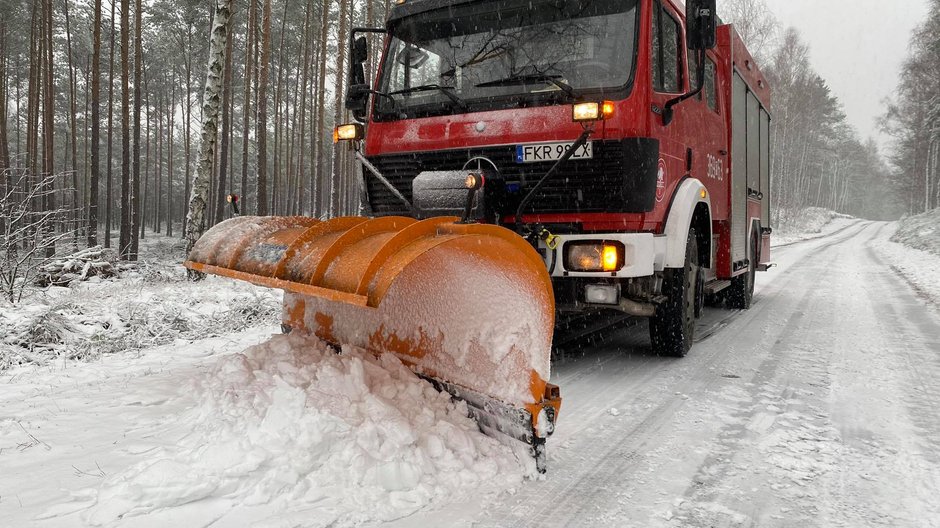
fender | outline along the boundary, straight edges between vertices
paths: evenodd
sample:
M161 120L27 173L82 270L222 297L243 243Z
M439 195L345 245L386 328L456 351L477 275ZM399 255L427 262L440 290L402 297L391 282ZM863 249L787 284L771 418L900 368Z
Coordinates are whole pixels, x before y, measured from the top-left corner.
M665 247L665 255L663 264L664 268L681 268L685 265L686 245L693 214L698 204L704 203L711 218L711 209L710 194L702 183L696 178L686 178L679 186L674 194L664 233L666 238ZM712 237L712 231L711 222L709 222L709 241Z

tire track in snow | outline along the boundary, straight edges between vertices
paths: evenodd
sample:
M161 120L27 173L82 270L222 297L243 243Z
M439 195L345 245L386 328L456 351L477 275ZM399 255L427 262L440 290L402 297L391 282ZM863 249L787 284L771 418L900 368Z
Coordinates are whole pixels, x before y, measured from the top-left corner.
M891 439L894 432L870 427L866 418L844 417L844 403L830 399L867 395L852 384L857 370L868 367L861 382L898 387L886 353L910 357L911 348L892 349L891 344L897 338L888 332L866 333L862 328L883 325L900 329L919 321L921 327L907 334L923 336L940 335L935 317L916 310L914 304L897 301L909 292L885 284L887 266L870 258L867 263L859 259L861 238L876 239L884 229L884 225L817 255L816 263L853 263L835 268L823 264L806 271L820 273L819 288L808 291L803 297L799 321L790 320L783 334L787 339L774 345L735 415L739 423L730 423L718 437L717 447L698 470L675 519L679 526L864 526L872 523L896 526L922 526L926 518L940 518L929 506L936 495L936 463L918 464L919 449L894 448L907 439ZM937 422L936 414L922 411L936 409L936 399L915 403L918 398L905 398L914 424L924 430L917 435L929 442L936 440ZM926 516L911 515L890 496L906 486L920 488L911 492L910 511L926 510ZM881 305L905 308L905 313L888 324L879 319ZM867 288L848 296L834 293L846 285L867 284ZM933 375L920 373L909 360L910 373L920 381ZM891 465L899 462L910 466L911 475L899 472ZM821 321L830 335L818 335ZM865 348L872 341L878 342L873 353ZM892 420L903 427L905 420L896 417ZM885 397L867 398L868 405ZM928 453L938 453L934 443ZM850 385L844 388L847 371ZM884 486L889 480L902 483ZM859 294L867 299L852 299Z
M794 431L807 451L812 451L816 440L825 441L828 427L800 399L808 390L807 384L825 388L829 385L825 362L803 338L807 329L819 324L819 315L808 321L807 314L819 311L819 306L825 303L825 292L815 288L806 288L800 297L785 307L778 306L778 316L784 316L786 322L751 377L735 395L737 400L726 403L732 407L731 418L716 436L714 447L701 464L687 489L674 521L681 526L762 526L773 520L769 510L774 497L769 494L747 493L762 485L758 478L744 477L750 487L746 490L728 485L726 481L741 479L754 466L754 461L739 455L782 421L780 417L798 417L801 423L795 427L784 428L786 435ZM791 281L803 278L805 274L817 274L827 271L821 261L830 254L844 250L840 241L812 250L813 260L803 259L803 265L789 269ZM813 512L796 512L802 519L787 518L787 523L811 522ZM819 474L804 471L798 478L811 481ZM777 477L771 487L781 490L787 485ZM793 463L788 457L777 462L785 466ZM801 372L800 379L793 379L793 371ZM805 422L814 422L811 427Z
M767 406L780 406L780 414L793 413L794 423L816 419L820 409L802 404L800 390L825 391L827 370L824 361L812 368L813 378L805 381L808 389L791 387L813 363L812 349L795 351L773 346L791 331L786 320L801 312L804 326L810 327L813 322L806 303L819 303L807 278L841 264L852 252L829 253L874 226L873 222L859 222L828 236L798 244L777 252L779 266L760 278L753 308L730 318L727 325L697 345L688 357L678 361L649 355L645 323L637 326L615 343L606 343L593 353L569 359L557 366L552 379L562 387L564 402L558 430L549 443L549 473L544 481L532 482L479 511L449 510L443 515L427 514L417 523L405 523L401 526L420 526L446 519L448 525L496 526L674 526L669 516L671 498L684 496L706 457L715 455L723 424L708 412L733 412L755 402L765 407L747 415L751 428L770 429L776 422ZM742 498L750 499L741 509L743 520L760 518L775 522L766 509L774 504L771 496L747 497L748 489L742 488ZM778 381L772 386L761 386L769 376L770 363L764 364L767 375L757 378L762 363L778 360L777 355L799 353L800 358L776 366ZM829 442L832 432L824 428L805 432ZM715 517L721 524L739 520L732 514ZM811 438L802 445L810 450L817 441ZM728 401L729 396L743 399L745 403ZM737 375L742 379L726 379L722 375ZM609 412L613 406L619 411L616 417ZM710 505L720 512L720 503Z
M547 483L536 483L538 500L514 499L511 508L503 507L491 510L479 526L505 526L508 519L513 526L565 525L589 520L602 522L607 519L598 512L597 482L607 486L623 484L623 476L635 472L663 443L662 429L677 419L677 414L689 404L690 392L706 394L713 391L717 384L726 382L717 372L729 371L728 366L735 362L735 353L726 353L728 348L734 349L737 335L731 328L745 326L774 306L767 300L774 296L772 291L758 298L750 311L740 313L729 325L710 340L707 347L699 346L686 358L679 360L657 358L661 366L658 372L644 368L638 383L633 372L627 372L630 388L640 388L639 392L628 393L628 398L611 398L611 388L623 388L623 381L613 384L598 384L590 379L584 380L593 396L584 401L578 401L578 409L564 408L560 423L573 413L587 409L592 420L601 417L612 404L627 405L628 410L620 410L625 414L643 409L640 420L602 437L589 427L565 447L565 460L550 459L550 472ZM772 290L785 290L794 279L794 275L787 273L774 282ZM572 386L562 375L557 382L564 387L566 403L572 400ZM621 498L630 496L629 489L618 492L608 489L603 492ZM557 450L558 437L553 437L549 445L550 453ZM616 501L622 512L631 506L628 502ZM855 232L843 236L838 240L849 239L865 227L858 227ZM617 361L610 356L606 356L606 365ZM577 450L578 456L570 457L567 452ZM576 460L582 462L575 467L568 463ZM814 247L809 250L815 254L822 248ZM651 366L648 357L643 367ZM643 331L647 327L641 324L638 330ZM565 474L574 469L577 475ZM586 421L579 416L579 423Z

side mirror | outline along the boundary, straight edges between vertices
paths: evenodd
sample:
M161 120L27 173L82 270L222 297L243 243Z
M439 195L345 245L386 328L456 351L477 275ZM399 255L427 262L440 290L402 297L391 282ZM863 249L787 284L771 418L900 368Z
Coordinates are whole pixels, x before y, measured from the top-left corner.
M365 37L359 37L352 40L350 52L351 59L349 67L349 78L345 105L357 120L363 120L367 112L368 100L370 93L370 87L366 82L363 62L368 58L367 42Z
M354 40L352 52L352 63L364 63L368 58L368 51L367 42L365 37L359 37Z
M356 120L361 122L366 118L369 99L370 95L373 93L365 75L364 64L368 58L368 44L365 36L356 36L360 33L386 33L386 30L377 28L353 28L350 33L349 42L349 52L350 60L348 74L348 85L346 96L345 106L353 115Z
M350 54L349 75L348 77L350 86L357 85L366 84L364 68L364 63L368 57L367 43L365 37L358 37L351 41L350 48Z
M357 84L350 84L347 89L345 106L349 110L358 118L365 115L369 97L371 93L371 87L367 84L359 83Z
M716 0L688 0L686 4L687 22L686 20L687 32L686 38L689 49L696 50L703 50L716 48L717 40L716 33L717 25Z

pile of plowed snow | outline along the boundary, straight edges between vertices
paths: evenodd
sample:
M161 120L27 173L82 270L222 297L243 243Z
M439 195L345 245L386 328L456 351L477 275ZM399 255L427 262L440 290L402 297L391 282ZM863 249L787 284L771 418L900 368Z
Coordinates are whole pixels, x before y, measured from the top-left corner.
M886 264L890 266L913 286L921 297L940 307L940 208L920 215L904 218L885 230L885 234L872 243L882 256Z
M815 238L823 235L824 231L829 232L852 222L855 218L825 208L817 207L809 207L798 210L783 210L779 211L773 234L772 241L773 245L784 245L803 240Z
M899 221L897 231L890 240L913 248L928 251L940 257L940 208L919 215L908 217Z
M144 461L108 477L94 493L96 503L82 515L88 524L103 524L133 516L154 513L150 520L158 519L196 501L223 525L238 524L329 526L391 520L408 515L437 501L480 500L479 493L503 491L517 486L532 469L526 460L495 440L481 434L462 403L456 403L419 378L389 354L378 359L366 351L349 348L338 354L318 339L283 334L237 354L225 355L196 385L200 403L175 422L191 432L175 445L162 448Z

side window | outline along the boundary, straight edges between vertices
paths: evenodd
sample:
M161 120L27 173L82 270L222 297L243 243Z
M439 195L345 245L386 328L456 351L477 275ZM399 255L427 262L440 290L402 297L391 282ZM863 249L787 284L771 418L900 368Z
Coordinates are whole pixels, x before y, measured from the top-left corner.
M718 113L717 89L716 80L716 64L708 57L705 64L705 81L703 90L709 108Z
M653 66L653 87L656 92L678 93L682 84L682 63L680 55L681 45L681 29L679 23L665 9L659 1L654 3L653 16L652 60Z
M705 67L705 79L703 88L697 97L699 101L706 101L709 108L718 114L716 80L716 66L710 58L706 58ZM698 68L694 64L692 67L693 82L692 89L695 89L698 85ZM690 61L692 61L691 54L692 53L690 49Z

